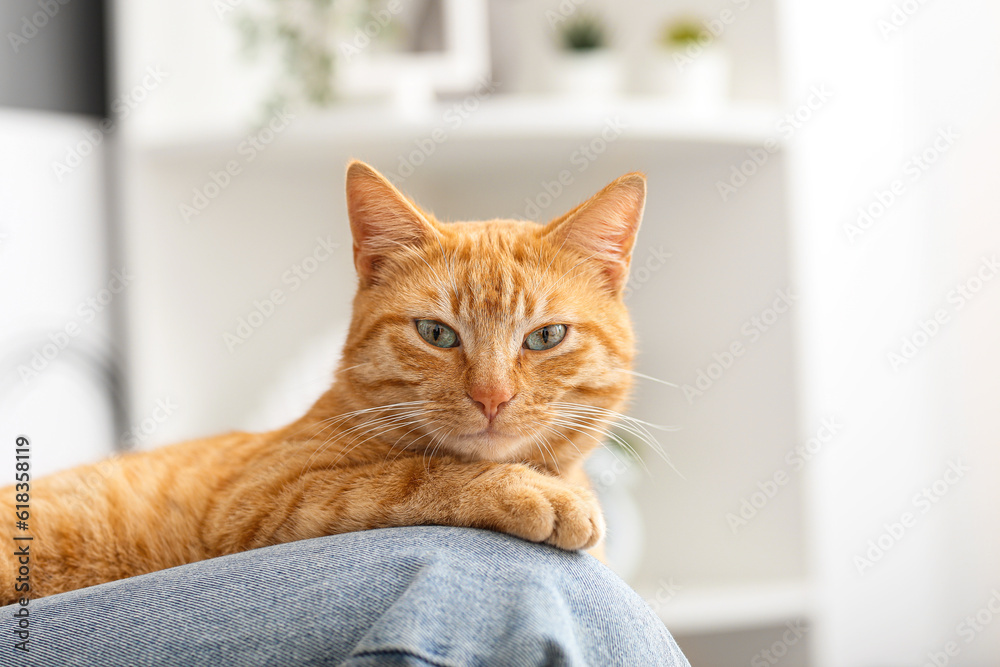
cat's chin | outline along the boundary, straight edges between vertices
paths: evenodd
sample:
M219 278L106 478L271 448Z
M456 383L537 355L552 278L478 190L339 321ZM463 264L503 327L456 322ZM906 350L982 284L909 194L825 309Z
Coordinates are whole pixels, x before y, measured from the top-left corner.
M522 434L508 434L492 428L487 428L480 431L466 434L455 434L451 436L452 442L449 447L453 453L470 460L489 460L501 462L516 459L524 448L524 439Z

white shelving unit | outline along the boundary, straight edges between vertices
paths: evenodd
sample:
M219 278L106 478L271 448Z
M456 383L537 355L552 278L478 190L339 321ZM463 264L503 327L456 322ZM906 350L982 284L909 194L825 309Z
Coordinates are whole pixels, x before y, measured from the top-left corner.
M755 2L730 39L744 50L736 72L741 82L763 80L758 98L745 94L726 109L705 113L634 94L596 104L530 92L497 92L454 127L446 118L453 101L402 116L389 105L346 105L324 113L301 114L193 219L185 221L178 210L230 159L242 160L236 147L253 132L254 102L222 99L238 82L252 80L233 56L231 28L191 0L154 8L117 3L121 89L148 63L159 63L172 74L144 107L123 123L120 137L125 243L138 275L128 301L132 410L140 416L164 396L178 403L177 414L159 428L146 445L240 427L298 348L346 323L354 281L341 179L347 158L359 157L392 174L401 159L439 127L447 136L400 187L444 219L524 217L534 203L541 218L554 217L626 171L646 171L650 193L634 267L641 267L655 249L671 258L636 284L630 300L640 342L639 372L687 385L734 341L743 340L742 325L769 305L791 282L787 172L780 121L773 4ZM682 430L661 439L683 479L663 462L651 460L637 487L647 546L631 584L652 601L661 580L675 580L681 590L657 610L696 664L741 664L774 641L788 622L808 622L815 616L806 547L803 479L794 477L747 528L734 535L724 517L776 470L808 427L798 423L792 320L783 317L702 397L692 402L677 390L639 380L633 412L639 418L680 425ZM328 237L343 249L282 305L282 316L267 322L240 349L228 350L222 339L260 296L281 285L281 273L311 250L317 236ZM764 144L778 147L737 192L724 201L717 186ZM625 128L582 168L570 158L611 120ZM538 195L563 170L571 170L571 182L548 204ZM159 26L182 25L195 36L180 54L178 40ZM781 664L806 664L806 647Z
M628 140L639 141L724 145L758 145L770 140L781 141L775 129L776 107L762 104L744 104L722 109L698 111L655 98L625 97L584 105L571 98L540 95L496 95L478 104L474 111L455 112L462 101L437 103L418 114L402 114L386 103L347 103L331 112L299 112L286 131L281 132L281 147L311 161L322 148L336 149L344 146L406 142L429 137L436 129L444 133L445 141L510 140L519 142L593 138L607 126L623 132ZM238 131L230 124L220 123L214 127L183 125L167 125L141 129L128 138L131 144L154 155L170 158L206 157L209 151L229 152L255 129L248 123Z
M131 417L138 422L167 397L178 407L143 446L245 426L299 351L344 329L354 282L343 193L346 160L361 157L389 174L439 127L447 135L398 186L444 219L555 216L626 171L644 170L651 183L630 298L639 340L638 371L685 386L712 372L710 387L690 400L679 390L638 379L632 415L682 428L660 439L682 477L660 460L629 475L644 529L642 554L629 582L651 602L676 583L677 592L655 607L695 665L775 664L762 653L779 644L781 667L853 667L921 664L954 637L955 623L982 607L995 580L1000 541L988 530L996 505L995 401L996 319L985 294L921 354L921 364L897 373L884 364L885 348L930 315L938 304L921 300L969 276L980 255L996 252L995 154L997 94L988 75L996 61L996 2L919 3L888 36L880 31L901 3L702 0L587 0L586 10L606 17L628 75L623 96L599 104L545 95L553 42L545 12L573 3L490 1L495 76L504 84L456 127L444 117L453 101L402 114L388 105L342 105L324 114L302 114L187 222L179 211L230 160L244 160L237 147L251 134L268 77L242 60L232 21L203 0L113 3L116 46L115 98L134 92L151 67L166 74L120 121L104 146L114 145L125 256L136 279L126 294ZM721 37L733 63L733 105L714 114L684 109L639 94L650 52L666 17L689 13L709 19L731 16ZM859 576L853 559L921 486L941 475L949 455L976 458L977 472L875 570ZM842 226L855 207L872 199L940 129L954 125L960 136L954 148L856 245L844 241ZM319 236L341 246L239 349L229 350L222 338L313 248ZM804 470L789 469L785 456L835 415L848 425ZM780 471L789 480L736 532L725 519ZM1000 642L995 623L961 651L963 664L994 664ZM628 127L594 160L573 162L575 152L618 115ZM802 299L758 336L747 336L780 291L793 288ZM809 118L789 136L777 123L792 112ZM723 367L718 360L737 341L746 352ZM808 101L818 85L833 94L817 108ZM738 182L735 192L720 193L719 184ZM552 186L565 169L569 183Z

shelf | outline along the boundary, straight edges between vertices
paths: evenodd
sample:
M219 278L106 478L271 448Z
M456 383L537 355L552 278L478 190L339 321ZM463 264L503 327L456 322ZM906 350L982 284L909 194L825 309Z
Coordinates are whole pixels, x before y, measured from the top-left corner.
M724 587L682 588L667 600L658 605L651 602L661 619L673 635L711 634L778 626L790 621L812 618L812 599L809 587L803 582L792 581L771 583L738 585ZM641 591L645 600L656 600L656 591Z
M419 138L440 143L461 141L528 142L592 141L601 136L633 141L755 146L771 140L781 143L775 125L778 114L772 106L747 104L705 111L673 105L661 99L636 97L596 101L552 96L499 95L479 101L472 97L437 103L417 113L403 113L388 104L348 104L324 112L314 111L299 114L275 140L283 150L299 155L312 155L340 148L354 150L396 143L411 145ZM125 145L160 158L193 158L230 155L254 130L247 125L243 132L234 131L234 123L158 125L156 132L133 128L125 133Z

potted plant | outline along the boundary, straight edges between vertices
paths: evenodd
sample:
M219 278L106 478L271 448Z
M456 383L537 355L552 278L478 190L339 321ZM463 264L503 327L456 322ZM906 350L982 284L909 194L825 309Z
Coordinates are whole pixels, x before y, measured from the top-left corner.
M653 92L665 95L683 105L703 108L724 106L728 102L730 82L730 59L718 36L707 30L700 21L689 19L678 19L665 24L662 30L653 66L648 69L651 75L650 86Z
M576 96L595 97L606 97L618 93L620 85L620 70L616 57L608 46L607 32L602 20L594 15L580 13L565 20L559 29L559 39L560 53L555 66L553 87L556 91Z

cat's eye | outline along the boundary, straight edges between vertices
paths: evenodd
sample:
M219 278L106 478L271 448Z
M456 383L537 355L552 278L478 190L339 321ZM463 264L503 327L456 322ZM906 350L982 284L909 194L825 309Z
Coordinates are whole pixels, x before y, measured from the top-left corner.
M417 331L424 340L430 344L442 348L450 348L459 346L459 339L457 333L451 328L446 325L434 320L417 320L416 325Z
M564 339L566 332L566 326L562 324L551 324L543 327L534 331L527 336L524 342L524 347L531 350L546 350L553 347Z

